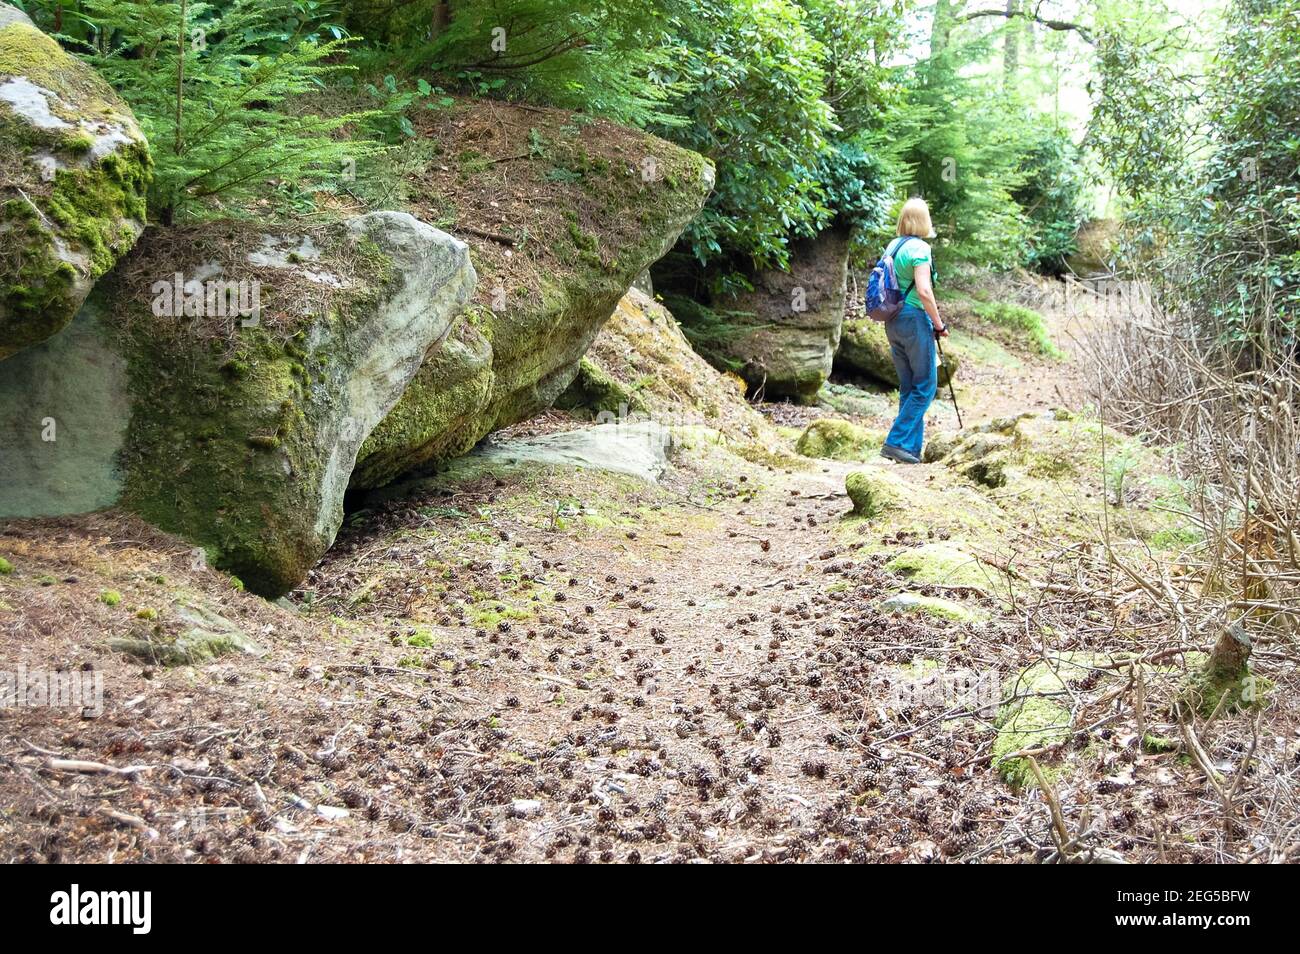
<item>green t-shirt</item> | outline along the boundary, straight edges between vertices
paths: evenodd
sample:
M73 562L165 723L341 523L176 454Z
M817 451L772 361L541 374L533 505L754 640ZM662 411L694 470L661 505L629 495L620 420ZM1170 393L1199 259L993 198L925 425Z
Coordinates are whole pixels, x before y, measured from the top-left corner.
M894 266L900 289L907 289L913 282L915 266L931 263L931 247L921 238L911 238L898 248L894 257ZM905 299L905 303L919 308L923 308L919 294L913 286ZM892 249L904 239L898 238L891 245Z

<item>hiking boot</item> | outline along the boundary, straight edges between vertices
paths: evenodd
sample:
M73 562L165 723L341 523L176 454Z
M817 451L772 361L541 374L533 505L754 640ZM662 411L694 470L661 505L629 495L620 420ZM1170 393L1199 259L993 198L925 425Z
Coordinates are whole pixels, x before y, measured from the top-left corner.
M917 464L921 463L920 459L916 456L900 448L885 444L881 450L881 456L905 464Z

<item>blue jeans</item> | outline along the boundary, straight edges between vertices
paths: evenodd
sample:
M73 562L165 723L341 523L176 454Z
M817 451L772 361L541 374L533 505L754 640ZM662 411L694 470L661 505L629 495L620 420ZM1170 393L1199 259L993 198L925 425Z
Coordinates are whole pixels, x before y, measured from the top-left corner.
M886 323L885 328L899 380L899 412L886 439L887 444L920 457L924 438L924 417L936 394L937 386L936 345L931 321L922 309L906 304L896 317Z

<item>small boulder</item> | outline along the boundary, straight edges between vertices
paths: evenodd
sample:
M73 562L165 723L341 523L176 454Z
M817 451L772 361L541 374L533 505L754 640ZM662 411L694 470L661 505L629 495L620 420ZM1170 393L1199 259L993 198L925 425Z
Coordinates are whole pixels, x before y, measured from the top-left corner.
M941 598L909 593L899 593L879 603L876 608L879 612L887 614L919 615L947 621L963 623L974 623L982 620L983 616L957 602Z
M1024 415L1020 417L1002 418L955 433L938 435L927 444L922 455L923 462L942 461L949 467L976 483L992 488L1005 486L1023 461L1030 438L1021 425L1023 419L1033 415Z
M877 468L849 473L845 479L846 491L853 505L852 514L859 517L873 518L899 505L901 498L900 489L885 470Z
M227 654L236 653L259 656L267 652L235 624L205 605L188 602L177 602L171 607L170 618L180 623L180 630L173 635L165 635L161 624L155 633L134 637L115 638L109 641L109 649L137 657L143 661L165 666L200 665Z
M955 588L967 588L984 591L989 589L994 580L991 572L978 558L957 546L949 543L928 543L904 551L885 564L886 569L916 582Z
M15 8L0 3L0 164L6 172L0 186L0 231L5 237L0 253L0 361L55 334L72 320L97 279L133 246L144 228L151 161L146 141L128 107L91 68L67 52Z
M883 442L883 435L863 428L848 421L837 419L820 419L809 424L796 442L796 452L806 457L844 461L862 461L879 452Z

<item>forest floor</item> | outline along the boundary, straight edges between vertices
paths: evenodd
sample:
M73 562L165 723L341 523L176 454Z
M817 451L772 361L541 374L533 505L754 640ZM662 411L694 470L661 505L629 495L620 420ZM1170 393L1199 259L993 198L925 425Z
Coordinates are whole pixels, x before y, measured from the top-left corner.
M925 861L1160 860L1296 860L1296 715L1292 657L1262 652L1257 663L1281 689L1263 718L1224 713L1199 739L1222 777L1237 781L1229 809L1182 745L1167 703L1180 676L1174 656L1135 714L1118 658L1167 624L1105 557L1104 537L1137 566L1166 525L1154 502L1158 474L1140 449L1130 449L1132 477L1112 502L1105 477L1086 471L990 491L938 463L915 467L739 453L724 437L697 430L680 433L673 467L658 485L591 471L524 470L426 489L355 514L310 580L278 606L232 590L221 573L188 566L188 549L122 515L11 524L0 543L15 572L0 579L0 652L33 668L92 664L105 680L105 712L94 719L64 708L0 712L0 859L7 861ZM1065 654L1083 668L1069 689L1072 731L1039 751L1049 787L1010 784L994 764L1000 694L1024 669ZM186 666L149 665L102 647L179 593L217 608L265 650ZM1048 313L1066 359L967 368L959 379L965 424L1083 402L1079 365L1070 355L1071 317ZM902 490L903 506L878 520L851 517L844 477L867 465ZM967 562L936 578L899 572L898 557L957 549ZM827 410L769 404L762 410L782 430L828 416ZM879 605L897 593L943 599L944 613L914 615ZM946 677L996 680L993 699L954 695ZM1083 441L1105 431L1065 414L1052 433ZM574 420L554 412L515 434L575 427ZM935 432L955 430L951 404L935 404ZM834 415L879 428L889 402L874 395L880 415Z

